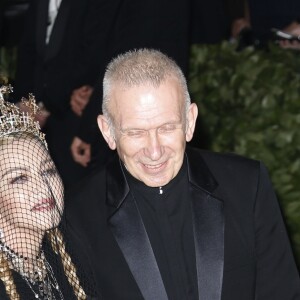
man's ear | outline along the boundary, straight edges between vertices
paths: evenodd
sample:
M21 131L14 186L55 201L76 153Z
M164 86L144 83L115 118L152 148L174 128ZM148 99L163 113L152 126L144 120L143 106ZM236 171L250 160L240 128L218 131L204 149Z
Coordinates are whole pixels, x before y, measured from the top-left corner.
M187 119L186 136L186 140L187 142L191 141L192 138L195 130L196 122L198 114L198 108L196 104L194 103L192 103L189 108L187 114Z
M97 120L98 126L104 138L108 145L111 150L115 150L116 148L116 144L115 139L113 135L112 129L111 129L108 121L104 115L99 115L97 118Z

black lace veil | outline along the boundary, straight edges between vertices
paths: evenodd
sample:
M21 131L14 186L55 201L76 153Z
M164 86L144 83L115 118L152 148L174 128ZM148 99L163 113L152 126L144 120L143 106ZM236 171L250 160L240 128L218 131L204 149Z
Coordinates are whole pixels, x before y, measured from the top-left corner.
M59 300L64 299L68 300L77 299L98 299L95 286L91 277L86 270L85 266L81 266L78 260L74 259L74 252L67 233L67 228L63 222L64 200L64 191L61 179L47 149L47 145L37 123L33 120L33 116L28 113L21 112L16 108L5 102L1 92L0 105L1 112L0 127L0 299L22 299L26 300L35 299ZM31 106L35 105L32 97Z

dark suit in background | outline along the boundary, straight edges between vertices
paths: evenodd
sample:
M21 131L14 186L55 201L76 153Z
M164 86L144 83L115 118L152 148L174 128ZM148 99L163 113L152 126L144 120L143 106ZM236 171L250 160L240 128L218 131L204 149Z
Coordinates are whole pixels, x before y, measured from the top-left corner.
M228 29L226 13L226 8L224 0L203 1L204 0L191 0L191 34L191 43L200 43L205 44L218 43L227 37Z
M46 108L51 114L46 123L45 131L51 154L62 176L64 183L68 186L75 182L84 174L85 169L73 161L70 151L70 145L79 123L79 118L70 110L70 96L73 90L84 85L94 85L99 74L99 70L103 65L106 53L104 49L110 24L113 20L114 2L109 0L62 0L52 31L48 45L45 41L48 18L48 10L49 0L36 0L31 3L27 18L28 21L19 51L18 65L15 88L15 101L19 101L21 97L31 92L36 96L37 100L43 102Z

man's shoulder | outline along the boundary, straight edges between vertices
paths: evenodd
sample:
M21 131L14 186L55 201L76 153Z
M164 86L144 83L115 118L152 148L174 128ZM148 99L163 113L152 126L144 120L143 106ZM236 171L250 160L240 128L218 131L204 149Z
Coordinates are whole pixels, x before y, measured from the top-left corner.
M197 163L198 160L202 160L206 165L212 174L217 177L222 176L244 176L257 177L260 169L261 163L260 161L249 158L233 153L220 153L199 149L187 147L187 155L189 159L189 164Z
M227 153L214 152L212 151L195 148L191 147L187 147L187 152L188 156L201 157L204 161L209 163L213 162L225 164L231 163L239 165L245 165L249 167L249 166L256 167L260 164L260 161L253 159L234 153L229 152Z
M191 152L187 152L191 173L195 175L195 170L201 173L201 168L195 166L197 163L197 158L202 162L200 166L209 169L205 171L206 177L210 176L209 182L212 182L212 177L215 184L215 189L211 192L218 198L223 200L227 207L234 207L240 214L244 209L246 211L252 207L256 198L256 194L261 181L265 183L268 176L263 165L260 161L255 160L231 153L215 153L207 151L191 149ZM192 161L189 160L191 156Z

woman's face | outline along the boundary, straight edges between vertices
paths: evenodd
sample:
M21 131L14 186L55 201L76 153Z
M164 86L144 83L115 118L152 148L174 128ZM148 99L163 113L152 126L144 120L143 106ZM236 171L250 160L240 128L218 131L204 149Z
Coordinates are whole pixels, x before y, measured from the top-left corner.
M23 138L19 139L15 139L0 147L0 218L8 228L2 228L5 235L6 230L25 231L44 231L58 225L63 209L63 186L59 175L53 162L44 146L38 141L34 139Z

